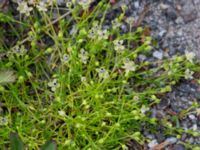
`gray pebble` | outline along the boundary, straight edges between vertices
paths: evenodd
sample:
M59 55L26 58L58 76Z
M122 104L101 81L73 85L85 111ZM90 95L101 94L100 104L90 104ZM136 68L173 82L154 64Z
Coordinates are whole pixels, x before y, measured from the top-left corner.
M168 5L163 3L162 2L159 6L161 10L165 10L171 6Z
M138 57L140 62L142 62L146 60L148 58L144 55L140 54L139 55Z
M164 141L170 144L171 146L171 144L175 144L177 142L177 138L173 137L169 137L171 138L168 138Z
M192 129L193 130L195 131L199 129L198 128L197 124L193 124Z
M155 147L158 143L156 139L152 140L149 144L148 142L148 147L151 148Z
M192 120L196 120L196 117L192 114L191 113L188 117Z
M139 1L135 1L137 2L134 2L134 6L135 8L139 8L140 6Z
M184 146L180 144L178 144L174 146L173 149L174 150L186 150Z
M154 51L153 54L154 57L161 60L162 58L163 60L163 52L159 51Z
M167 31L163 29L163 30L160 31L158 35L161 37L163 37L167 32Z

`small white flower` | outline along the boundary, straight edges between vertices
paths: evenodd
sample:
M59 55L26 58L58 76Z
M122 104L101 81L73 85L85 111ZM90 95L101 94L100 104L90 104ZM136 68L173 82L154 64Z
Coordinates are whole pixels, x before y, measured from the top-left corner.
M25 14L26 16L30 16L30 12L34 9L32 7L28 7L28 6L27 2L23 1L24 2L19 2L18 5L17 9L21 14Z
M62 110L57 112L59 113L58 114L63 117L67 114L64 113L66 112Z
M143 105L141 109L140 108L141 113L145 114L148 110L149 112L149 107L147 107Z
M138 101L139 99L139 97L135 95L133 98L133 100Z
M27 50L28 51L24 46L23 44L20 48L17 44L14 48L13 46L13 50L12 48L14 54L15 53L17 55L21 55L21 56L25 54L26 54Z
M98 72L99 78L102 78L100 79L104 78L105 79L109 77L109 74L107 70L102 67L103 68L97 68L96 71Z
M78 0L78 4L82 6L81 7L85 10L87 10L90 6L90 4L94 1L92 0Z
M126 21L125 19L126 23L128 23L130 25L132 25L134 22L134 18L132 17L128 17L127 19L126 17Z
M8 125L8 118L6 117L1 117L0 115L0 126L4 126Z
M118 53L124 52L122 51L126 48L125 47L123 44L123 40L114 40L113 43L114 43L114 47L115 51L120 52Z
M112 21L112 25L113 29L119 28L122 24L121 23L117 17L116 19Z
M123 70L124 68L127 75L130 71L135 71L136 70L136 66L134 62L129 60L130 59L125 59L124 64L124 66L122 66Z
M59 89L60 85L57 81L57 79L53 79L53 81L49 82L48 85L51 89L52 92L55 92L58 87Z
M85 64L87 64L87 61L89 57L88 54L88 52L83 49L80 50L79 58L80 58L82 63Z
M190 52L186 51L185 54L186 58L189 62L193 63L193 59L195 58L195 53L194 52Z
M87 78L86 80L86 77L82 76L81 78L81 82L86 82Z
M98 21L94 21L93 24L92 28L90 29L88 33L89 33L88 36L88 37L92 39L96 39L98 35L102 36L102 34L104 35L105 33L107 31L103 31L105 32L103 33L102 32L102 31L99 26L99 22Z
M28 3L30 5L35 5L36 1L35 3L35 0L29 0Z
M200 108L197 108L196 110L197 116L200 116Z
M61 60L62 63L66 64L69 60L69 56L66 54L64 54Z
M72 2L66 2L66 6L69 8L73 7L72 6Z
M46 0L48 6L53 6L53 4L57 1L51 0Z
M104 39L108 39L108 31L106 30L101 31L103 30L101 30L98 30L97 32L99 41L100 40Z
M47 4L45 2L41 1L40 0L39 5L36 6L39 11L41 11L46 12L47 10Z
M194 72L188 69L185 71L185 77L184 75L185 79L193 79L193 76Z

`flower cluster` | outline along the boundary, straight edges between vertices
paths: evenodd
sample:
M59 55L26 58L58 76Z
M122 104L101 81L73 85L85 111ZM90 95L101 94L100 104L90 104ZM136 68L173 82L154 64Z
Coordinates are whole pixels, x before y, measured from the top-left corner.
M107 30L105 29L102 30L100 27L100 25L99 27L97 22L95 22L93 26L89 31L88 37L92 39L104 40L108 39L108 35L109 35Z
M193 76L194 72L188 69L186 69L185 74L185 79L193 79Z
M26 16L30 16L30 14L34 7L36 7L38 11L42 12L46 12L49 6L53 6L54 1L52 0L42 0L38 2L33 0L29 0L27 3L27 1L15 0L14 3L15 1L18 5L17 9L21 14L25 14Z
M118 18L114 19L116 20L112 20L112 28L115 29L119 28L122 24Z
M17 10L22 14L25 14L26 16L30 16L30 12L34 9L31 7L29 7L27 2L24 1L19 3L18 4Z
M124 62L124 66L123 64L122 68L125 69L126 74L127 74L132 71L132 72L136 70L136 66L134 62L128 59L125 59Z
M52 92L55 92L57 88L58 89L60 86L60 85L57 80L58 79L54 79L48 83L48 85L51 89Z
M193 63L193 59L195 58L195 53L187 51L185 53L186 58L189 62Z
M24 45L21 46L17 45L16 46L12 48L12 53L17 54L15 55L21 56L26 54L28 50L26 49Z
M81 7L85 10L87 10L90 6L90 4L95 0L79 0L77 1L80 6L81 4Z
M115 51L119 53L123 52L125 48L124 44L123 46L124 41L122 40L114 40L113 42Z
M99 76L99 78L104 79L108 78L109 77L109 73L108 72L105 68L101 67L102 68L97 68L96 70Z
M83 64L87 64L87 61L89 57L88 54L88 52L83 49L81 49L80 52L79 57L81 61Z
M125 20L127 24L132 25L134 22L135 21L133 17L127 17L129 18L125 18L127 19Z
M0 126L4 126L8 125L8 117L1 117L0 115Z
M69 59L69 56L66 54L65 53L61 59L61 62L64 64L68 63Z
M46 12L47 10L47 3L46 3L42 1L41 0L37 6L36 4L37 9L42 12Z

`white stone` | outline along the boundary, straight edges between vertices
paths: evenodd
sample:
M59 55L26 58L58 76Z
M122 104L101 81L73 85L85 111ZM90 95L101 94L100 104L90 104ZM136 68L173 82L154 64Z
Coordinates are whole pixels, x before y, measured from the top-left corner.
M140 7L139 2L140 1L138 1L134 2L134 4L135 8L139 8Z
M160 5L160 9L164 10L170 7L169 6L169 5L161 3Z
M177 138L173 137L169 137L171 138L168 138L164 141L167 142L169 144L175 144L177 142Z
M198 128L197 124L195 124L192 126L192 130L196 131Z
M149 148L152 148L156 146L157 144L158 146L158 143L156 139L152 140L148 145Z
M191 113L188 117L192 120L196 120L196 117L192 114Z
M163 53L159 51L154 51L153 54L154 57L161 60L162 58L163 60Z

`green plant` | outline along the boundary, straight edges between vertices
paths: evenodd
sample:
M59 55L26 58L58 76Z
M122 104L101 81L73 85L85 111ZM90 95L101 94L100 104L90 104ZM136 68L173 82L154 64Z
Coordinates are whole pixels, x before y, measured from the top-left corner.
M24 150L25 148L25 147L22 141L17 134L18 133L11 133L10 136L11 150ZM57 147L55 142L53 141L47 141L41 148L41 150L56 150L56 146Z
M150 111L151 106L160 103L159 95L171 91L173 86L182 78L190 79L195 71L199 71L199 66L193 62L194 57L189 53L185 56L177 56L165 60L152 62L148 61L138 61L138 54L150 55L152 47L152 38L143 35L144 31L141 27L127 33L121 34L120 26L125 20L125 13L123 12L112 21L114 23L105 30L106 18L111 8L110 4L106 1L102 1L89 9L89 5L77 4L73 8L69 5L68 11L61 15L58 6L50 7L47 13L45 8L39 7L41 11L37 11L32 8L21 11L22 14L28 11L27 16L30 13L39 14L30 16L25 20L20 21L21 26L20 31L13 32L10 38L15 38L17 42L13 42L9 45L4 41L0 48L2 53L6 54L0 63L1 68L7 70L15 70L15 75L10 73L12 79L17 78L17 81L11 84L2 85L1 92L1 103L3 103L6 109L1 115L4 119L3 130L0 130L0 144L3 147L9 142L8 137L10 131L16 131L21 137L24 142L32 149L38 149L48 139L54 139L58 145L58 149L67 149L71 150L84 149L118 149L125 147L126 143L132 139L143 145L147 139L142 134L142 129L148 127L153 131L160 122L155 118L150 118ZM57 10L57 19L53 20L53 9ZM172 131L172 127L167 124L166 128ZM13 23L9 25L12 31ZM0 82L2 82L2 78L0 73ZM174 128L174 133L179 132ZM27 3L21 3L26 7ZM11 15L12 20L16 20Z

